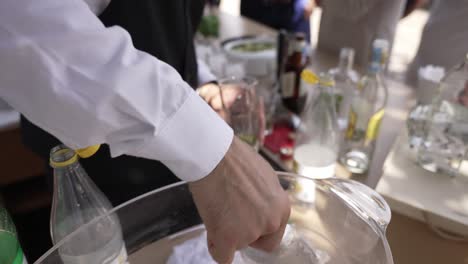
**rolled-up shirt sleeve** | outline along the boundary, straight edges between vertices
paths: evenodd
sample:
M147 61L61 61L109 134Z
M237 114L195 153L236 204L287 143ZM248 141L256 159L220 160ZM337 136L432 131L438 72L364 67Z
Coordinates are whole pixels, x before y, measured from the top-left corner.
M120 27L105 28L86 3L81 0L1 0L0 5L0 96L34 123L58 138L69 147L78 148L105 143L109 144L112 156L125 154L161 161L183 180L192 181L200 179L212 171L226 153L232 141L233 133L229 126L213 112L181 78L173 68L151 56L134 48L129 34Z

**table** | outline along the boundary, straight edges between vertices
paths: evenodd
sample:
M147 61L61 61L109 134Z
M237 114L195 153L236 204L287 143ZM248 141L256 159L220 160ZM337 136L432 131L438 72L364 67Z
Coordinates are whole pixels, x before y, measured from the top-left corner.
M382 122L374 156L368 175L364 177L352 175L348 175L341 170L337 171L339 177L348 177L362 182L373 188L379 183L378 189L387 199L392 209L392 220L387 231L387 237L393 253L395 263L400 264L431 263L453 263L468 264L468 245L442 239L429 229L426 223L422 222L421 218L413 217L401 210L383 186L387 183L387 188L392 188L383 171L385 161L396 139L401 132L406 130L405 124L408 111L415 103L414 95L411 88L396 80L387 77L387 84L389 91L388 103L385 116ZM220 14L222 31L221 37L233 37L245 34L275 34L275 31L260 25L250 20L225 14ZM323 71L336 65L338 57L320 52L315 52L313 58L313 67L315 71ZM266 157L272 160L274 164L279 164L278 169L288 170L284 167L276 156L264 151ZM400 196L409 195L410 190L401 189ZM383 174L384 178L379 184ZM430 191L425 194L430 196ZM404 186L403 182L398 186Z
M382 194L392 209L394 216L389 228L389 240L394 252L396 263L415 263L415 256L422 256L417 259L421 263L468 263L468 205L468 178L460 177L452 178L447 175L438 174L427 172L416 164L416 153L409 148L407 130L402 130L384 164L384 173L377 187L377 191ZM413 248L411 252L406 248ZM400 232L392 232L396 229ZM465 242L461 242L464 238Z
M384 164L384 173L377 187L377 191L382 194L393 209L404 215L423 222L429 222L435 226L443 228L445 230L468 237L468 177L452 177L441 174L428 172L416 164L416 152L409 148L407 131L403 130L392 148L392 150Z
M407 131L402 131L394 145L385 163L383 175L376 189L385 199L392 209L392 220L388 229L387 237L392 249L395 262L399 264L426 263L468 263L468 244L459 240L468 237L468 179L460 178L451 178L446 175L433 174L424 170L415 164L415 157L414 152L410 151L407 141Z
M390 149L400 130L405 127L406 114L409 109L415 103L412 89L406 85L390 78L387 78L387 84L389 92L388 103L385 116L382 122L374 156L370 169L367 176L352 175L346 172L344 168L339 168L337 172L339 177L350 178L362 182L371 187L375 188L382 174L382 168L386 157ZM245 35L252 35L256 34L273 36L276 35L276 31L249 19L220 12L220 37L223 39ZM312 58L312 67L315 72L327 71L331 68L336 66L338 62L338 54L329 54L318 51L314 51ZM270 159L276 163L280 163L278 167L287 170L288 168L282 165L278 158L267 151L263 149L263 153Z

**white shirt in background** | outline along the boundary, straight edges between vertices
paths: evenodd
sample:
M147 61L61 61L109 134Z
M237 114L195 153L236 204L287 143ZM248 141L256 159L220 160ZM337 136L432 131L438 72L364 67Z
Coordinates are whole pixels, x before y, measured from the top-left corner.
M230 127L186 84L172 67L133 47L130 35L120 27L105 28L96 15L107 6L109 0L1 0L0 5L0 97L38 126L52 134L70 147L79 148L102 143L108 143L113 157L125 154L161 161L183 180L191 181L199 179L210 173L224 156L232 141L233 133Z
M366 66L369 59L369 53L371 49L373 40L377 38L383 38L393 43L396 27L398 22L402 16L405 6L406 0L321 0L322 12L318 43L318 49L337 55L342 47L351 47L355 49L356 53L356 63L362 66Z
M424 28L418 52L414 60L409 69L407 79L410 84L415 85L417 81L417 73L419 68L428 65L435 65L443 67L447 70L460 63L464 60L465 55L468 51L468 0L437 0L433 2L428 21Z

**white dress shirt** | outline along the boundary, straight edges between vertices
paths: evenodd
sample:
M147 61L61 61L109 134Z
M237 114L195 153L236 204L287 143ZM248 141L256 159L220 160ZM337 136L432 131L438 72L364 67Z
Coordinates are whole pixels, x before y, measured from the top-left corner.
M356 53L356 62L362 66L367 66L370 54L371 46L374 39L379 38L387 39L391 44L393 41L397 24L401 17L405 6L406 0L322 0L321 5L323 9L320 25L318 44L318 48L337 55L342 47L351 47L355 49Z
M125 154L161 161L179 177L187 181L198 180L211 172L223 157L231 144L233 133L231 129L181 78L175 69L150 55L134 48L128 32L117 26L106 28L95 15L104 10L110 0L0 0L0 96L34 123L58 138L69 147L80 148L90 145L108 143L113 157Z
M418 68L428 65L435 65L443 67L448 70L463 61L468 50L468 0L438 0L433 2L428 21L424 28L419 48L416 56L410 67L407 78L410 84L416 85L417 81Z

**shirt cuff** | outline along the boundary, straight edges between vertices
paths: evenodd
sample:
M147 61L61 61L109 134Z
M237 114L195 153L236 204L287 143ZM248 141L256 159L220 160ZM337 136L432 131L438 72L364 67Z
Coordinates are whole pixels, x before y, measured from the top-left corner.
M167 122L158 135L154 138L140 150L138 156L145 157L154 157L156 152L162 158L158 159L167 166L176 176L185 181L195 181L203 178L212 172L225 155L231 145L233 138L233 130L194 92L190 91L189 96L176 113Z

